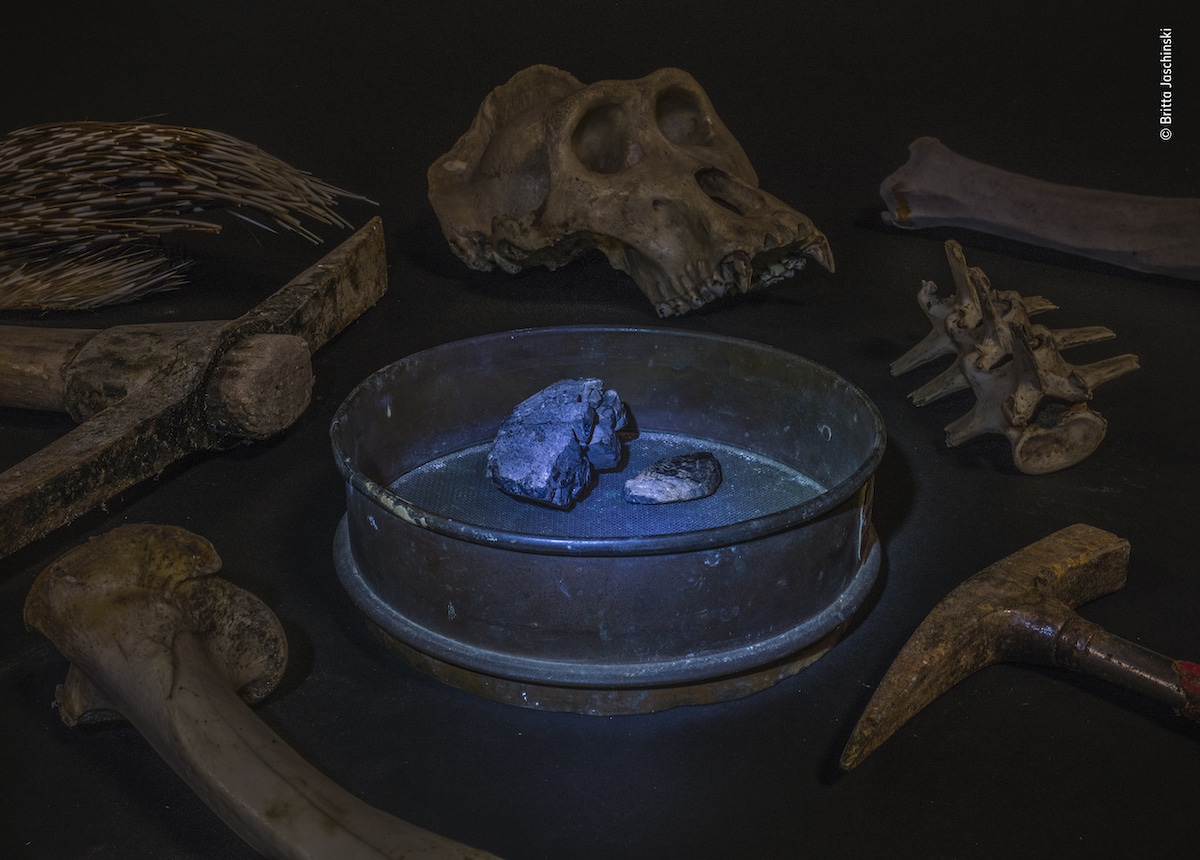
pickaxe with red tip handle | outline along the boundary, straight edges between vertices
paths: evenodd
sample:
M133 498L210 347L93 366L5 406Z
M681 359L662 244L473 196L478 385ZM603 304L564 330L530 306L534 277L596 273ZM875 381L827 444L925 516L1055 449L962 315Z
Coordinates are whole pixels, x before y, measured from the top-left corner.
M878 686L844 749L839 765L850 771L928 703L974 672L999 661L1023 661L1071 669L1107 680L1173 705L1183 715L1200 722L1200 664L1174 660L1112 634L1074 612L1076 606L1119 589L1125 584L1130 550L1129 542L1096 527L1078 524L1053 533L977 573L955 589L934 608L909 639Z

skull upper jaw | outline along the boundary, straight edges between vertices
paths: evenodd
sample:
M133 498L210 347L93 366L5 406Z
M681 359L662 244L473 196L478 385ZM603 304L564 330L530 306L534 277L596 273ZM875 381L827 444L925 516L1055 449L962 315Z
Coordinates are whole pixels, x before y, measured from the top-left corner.
M722 298L784 281L813 260L831 272L835 266L827 239L807 217L771 195L715 167L694 163L685 174L665 187L653 169L630 169L620 182L578 182L574 194L555 196L545 218L565 228L558 241L567 248L579 237L575 225L583 227L587 236L582 245L599 247L614 267L629 274L662 317L684 314ZM557 246L541 253L558 254Z
M815 260L829 271L833 271L834 263L827 239L808 218L771 197L776 205L761 212L729 217L711 217L700 231L686 231L675 240L681 254L662 254L662 246L635 242L624 249L621 263L609 256L614 266L628 272L662 317L684 314L720 299L782 282L804 268L809 260Z

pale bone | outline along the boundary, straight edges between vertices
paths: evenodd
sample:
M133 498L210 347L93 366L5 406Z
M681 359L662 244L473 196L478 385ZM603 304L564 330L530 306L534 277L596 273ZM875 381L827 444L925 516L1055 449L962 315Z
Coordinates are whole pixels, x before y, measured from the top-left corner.
M253 595L214 575L221 563L210 542L175 526L124 525L67 552L37 577L25 604L25 624L47 636L72 664L56 698L61 717L69 725L121 715L131 723L213 811L258 852L275 858L489 858L493 856L457 843L375 809L335 784L291 749L248 708L247 703L258 701L273 688L286 667L286 638L275 615Z
M612 266L629 274L662 316L684 313L730 293L744 292L789 277L810 258L832 272L834 265L828 242L807 217L758 187L758 178L741 146L720 120L703 89L688 73L670 67L633 81L602 81L586 86L565 71L539 64L523 70L486 96L469 130L428 169L429 198L450 246L472 269L489 270L496 266L509 273L540 264L554 270L594 247L604 253Z
M1011 353L1010 326L1014 324L1030 326L1030 316L1057 309L1057 305L1041 296L1022 297L1017 291L995 291L981 268L968 266L961 245L950 239L944 246L955 287L954 296L938 298L936 283L924 279L917 300L931 322L931 330L922 341L891 364L891 374L897 376L944 355L953 355L962 350L979 352L976 360L985 371ZM922 406L970 386L956 361L940 375L910 394L915 405ZM1110 329L1099 325L1068 329L1047 330L1059 350L1116 337Z
M881 182L880 193L889 210L881 214L885 222L903 228L961 227L1111 263L1132 270L1200 280L1200 199L1155 197L1069 186L1036 179L976 162L955 153L933 137L922 137L911 143L909 161Z
M1127 354L1076 367L1063 360L1060 350L1113 337L1111 330L1101 326L1054 330L1030 322L1031 315L1055 308L1053 304L1040 297L1024 299L1016 291L995 291L981 268L968 266L959 243L949 240L944 245L956 286L955 295L939 300L935 283L925 280L917 298L933 326L929 334L891 366L895 376L947 354L956 355L953 365L909 395L918 407L957 391L971 387L977 399L971 411L946 427L948 445L955 446L989 432L1005 436L1011 445L1015 467L1028 474L1042 474L1068 468L1093 453L1105 436L1108 423L1086 405L1097 386L1138 368L1137 356Z

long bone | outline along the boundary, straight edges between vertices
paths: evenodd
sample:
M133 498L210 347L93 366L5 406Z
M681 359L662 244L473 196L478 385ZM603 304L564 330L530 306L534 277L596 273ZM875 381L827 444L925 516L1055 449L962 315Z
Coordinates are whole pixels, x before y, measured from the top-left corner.
M268 694L283 673L287 658L287 642L277 617L253 595L214 575L222 563L209 541L174 525L124 525L67 552L38 575L26 600L25 625L46 635L72 664L56 695L59 712L68 726L112 717L114 711L129 721L214 812L258 852L274 858L455 858L481 860L494 856L437 835L371 807L324 776L283 742L247 706Z
M1125 584L1130 550L1129 542L1092 526L1077 524L1052 534L987 567L955 589L933 609L908 640L877 687L845 747L839 764L850 771L921 709L975 671L1000 661L1022 661L1070 669L1112 682L1174 706L1183 715L1200 722L1200 664L1174 660L1112 634L1074 613L1074 607L1119 589Z
M960 227L1096 259L1137 271L1200 280L1200 199L1155 197L1075 187L1040 180L977 162L957 154L933 137L920 137L911 144L909 160L881 183L880 194L889 210L881 214L885 222L903 228Z

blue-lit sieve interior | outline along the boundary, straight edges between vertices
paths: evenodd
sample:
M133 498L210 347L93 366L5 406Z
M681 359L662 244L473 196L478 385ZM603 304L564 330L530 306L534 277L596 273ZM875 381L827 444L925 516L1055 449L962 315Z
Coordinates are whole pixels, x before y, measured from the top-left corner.
M440 457L411 470L394 481L389 490L415 507L446 518L487 530L550 537L594 539L670 535L736 524L792 508L826 492L820 484L787 465L751 451L725 443L681 434L643 431L626 445L628 455L622 470L599 473L590 491L567 512L506 495L486 477L486 461L491 441ZM654 505L631 504L622 497L625 481L659 458L704 450L713 454L721 465L723 480L715 494L703 499Z

